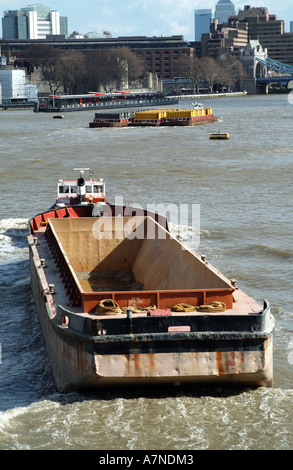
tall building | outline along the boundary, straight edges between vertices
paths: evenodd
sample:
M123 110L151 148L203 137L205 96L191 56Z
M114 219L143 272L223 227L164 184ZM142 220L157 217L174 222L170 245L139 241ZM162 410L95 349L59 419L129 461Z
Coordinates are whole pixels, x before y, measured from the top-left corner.
M17 39L46 39L47 36L54 35L68 35L68 24L67 17L61 17L59 11L51 11L50 7L40 4L30 5L19 10L5 11L2 20L2 32L4 40Z
M246 23L238 23L234 28L216 24L218 20L213 24L211 33L207 34L203 34L201 42L201 55L216 58L223 54L230 54L237 58L241 55L241 51L246 47L248 40L248 27ZM218 27L216 30L213 26Z
M218 19L219 24L227 23L228 21L229 16L237 14L236 13L235 7L231 0L219 0L217 4L216 3L215 15L215 19Z
M278 20L276 15L269 12L267 8L263 7L252 7L248 6L244 6L244 10L239 10L237 15L229 18L229 26L234 27L240 23L246 23L248 27L248 38L254 40L258 40L263 48L267 49L269 58L292 65L293 61L293 33L285 33L285 25L284 20Z
M195 12L195 41L201 41L201 38L202 34L208 33L210 32L210 28L212 17L212 10L210 9L196 9Z

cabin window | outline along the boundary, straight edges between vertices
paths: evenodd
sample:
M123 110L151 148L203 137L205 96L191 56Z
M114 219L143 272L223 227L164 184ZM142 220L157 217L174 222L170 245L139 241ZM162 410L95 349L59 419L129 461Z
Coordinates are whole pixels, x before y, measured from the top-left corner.
M102 186L100 185L95 185L94 188L94 193L102 193Z
M77 187L75 186L71 186L71 193L76 193L77 191Z
M86 188L86 192L88 193L92 193L92 186L91 185L87 185Z
M64 186L60 186L59 188L59 192L60 194L69 193L69 186L65 185Z

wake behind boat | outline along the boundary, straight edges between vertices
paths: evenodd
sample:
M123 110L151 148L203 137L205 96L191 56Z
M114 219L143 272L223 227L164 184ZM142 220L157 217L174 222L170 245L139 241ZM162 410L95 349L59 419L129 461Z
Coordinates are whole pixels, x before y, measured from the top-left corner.
M216 385L224 383L255 386L271 386L273 378L272 357L272 337L274 322L267 300L262 306L248 296L202 257L186 246L170 233L167 219L163 216L133 207L111 205L107 202L104 181L93 177L85 178L84 172L89 169L80 171L79 179L59 180L56 201L52 208L35 216L30 220L28 240L30 256L31 284L55 385L59 392L107 387L160 385L209 383Z

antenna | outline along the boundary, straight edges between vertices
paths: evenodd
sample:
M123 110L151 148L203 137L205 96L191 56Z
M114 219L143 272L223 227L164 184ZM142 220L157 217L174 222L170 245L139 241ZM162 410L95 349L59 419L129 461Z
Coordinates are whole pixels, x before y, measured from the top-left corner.
M92 178L93 172L90 171L90 168L75 168L72 170L77 171L81 172L80 173L80 176L84 177L83 176L85 171L89 171L90 175L91 179Z

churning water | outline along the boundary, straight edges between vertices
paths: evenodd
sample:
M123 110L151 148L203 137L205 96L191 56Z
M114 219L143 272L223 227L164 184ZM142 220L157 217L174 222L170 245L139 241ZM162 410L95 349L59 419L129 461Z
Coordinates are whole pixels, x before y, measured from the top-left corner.
M292 179L293 175L293 105L288 104L287 95L214 99L205 102L219 119L219 123L187 128L149 128L89 129L89 123L94 117L92 112L67 113L64 120L52 119L52 115L36 114L31 111L0 111L0 332L1 354L0 377L0 449L198 450L205 449L293 449L293 281L292 271L293 249ZM88 166L99 176L105 179L108 199L113 203L116 196L123 197L124 202L144 206L151 204L200 204L200 244L195 248L229 278L236 278L240 288L261 302L265 298L269 300L277 323L274 338L274 388L247 389L238 391L223 388L198 388L186 390L99 392L90 395L75 393L64 395L56 393L52 383L46 354L30 290L28 252L26 241L28 218L46 209L54 202L58 178L72 176L74 167ZM230 141L209 141L209 132L217 130L230 133ZM180 106L189 108L192 101L181 101Z

